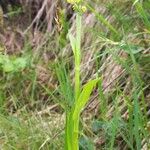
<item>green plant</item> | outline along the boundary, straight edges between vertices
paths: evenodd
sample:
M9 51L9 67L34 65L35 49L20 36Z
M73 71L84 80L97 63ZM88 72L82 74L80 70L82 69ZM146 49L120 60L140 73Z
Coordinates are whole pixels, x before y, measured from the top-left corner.
M7 34L0 33L0 52L0 119L0 145L1 149L10 149L23 150L21 149L46 150L60 150L64 149L64 144L66 150L78 149L78 144L80 150L89 150L102 149L106 150L129 149L133 150L150 149L150 109L149 103L150 95L150 49L149 14L150 0L145 1L137 0L104 0L91 0L79 2L81 0L70 0L69 2L73 4L75 11L70 13L70 6L65 9L64 1L60 0L58 4L63 3L58 13L58 26L60 30L51 33L43 30L43 24L46 26L46 22L41 20L35 31L26 30L32 20L25 16L31 16L30 12L21 14L17 12L17 8L12 7L7 14L8 17L5 23L6 30L4 32ZM91 102L89 102L86 111L84 106L88 99L92 90L98 81L97 88L92 94ZM102 77L91 81L82 87L82 83L96 76ZM83 28L86 37L82 38L82 49L80 45ZM68 38L68 34L73 51L74 52L70 53L71 49L68 45ZM87 7L88 11L82 16L83 13L86 9L83 4ZM68 31L70 27L73 31L73 35ZM55 72L59 81L59 86L55 76ZM85 111L80 115L83 107ZM19 42L24 40L23 44ZM78 18L74 18L75 14ZM24 23L22 27L22 20Z
M22 70L26 68L25 67L27 66L27 59L23 57L14 57L14 58L7 55L0 54L0 69L3 71L8 73L9 72L17 72Z
M65 106L66 116L65 135L65 149L68 150L78 150L79 148L79 126L80 114L88 100L91 94L93 89L96 85L99 79L90 80L81 88L80 74L80 70L81 50L81 41L82 29L81 31L82 25L81 21L82 19L82 13L87 9L83 6L81 1L77 1L73 2L74 1L67 1L74 5L74 9L76 9L76 34L75 38L71 33L69 33L69 37L74 56L75 62L75 72L74 83L75 81L73 96L74 94L74 98L72 98L72 94L66 95L66 91L67 93L71 93L68 89L69 85L70 85L67 79L66 73L65 69L63 74L61 70L60 70L58 74L58 76L61 88L62 93L65 95L65 101L70 102L69 104Z
M136 10L138 13L144 24L149 31L150 29L150 23L149 19L148 12L146 12L146 8L145 10L143 4L144 6L144 2L141 2L137 0L133 2L135 3L133 5L135 6ZM147 5L149 6L148 3Z

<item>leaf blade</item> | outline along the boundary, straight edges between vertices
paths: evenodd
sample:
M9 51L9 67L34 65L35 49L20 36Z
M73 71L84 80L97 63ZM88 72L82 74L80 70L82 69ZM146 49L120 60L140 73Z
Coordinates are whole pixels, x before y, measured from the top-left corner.
M93 89L96 85L99 80L100 79L93 79L95 80L90 80L89 82L85 84L81 93L77 101L76 102L75 107L73 113L73 118L74 120L77 119L80 114L80 113L84 107L88 100L91 94Z

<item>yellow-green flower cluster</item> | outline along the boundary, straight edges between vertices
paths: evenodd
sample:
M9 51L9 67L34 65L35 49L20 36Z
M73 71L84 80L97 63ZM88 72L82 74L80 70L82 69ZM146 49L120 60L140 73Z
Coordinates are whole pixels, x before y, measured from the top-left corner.
M73 5L73 9L81 13L87 12L85 11L87 10L86 6L82 5L83 0L67 0L67 2Z
M86 6L82 6L81 9L83 13L87 11L87 10Z
M67 0L68 3L73 4L77 4L82 1L80 0Z

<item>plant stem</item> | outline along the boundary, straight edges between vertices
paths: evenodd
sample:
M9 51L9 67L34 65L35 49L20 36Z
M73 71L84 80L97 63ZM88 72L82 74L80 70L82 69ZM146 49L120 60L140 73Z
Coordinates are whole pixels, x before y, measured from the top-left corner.
M66 115L66 144L65 149L68 150L78 150L79 148L78 140L79 136L78 134L79 132L79 120L80 116L74 119L73 116L77 100L78 100L81 91L80 78L80 69L81 51L81 30L82 22L81 24L82 16L78 13L77 12L76 19L76 30L75 47L74 51L75 65L75 96L75 100L74 104L71 109L70 112L66 113L67 117Z
M82 23L82 16L78 13L77 12L76 21L76 40L75 55L75 103L76 103L78 99L80 94L80 89L81 91L80 86L81 86L80 83L80 69L81 53L81 37L82 31L81 33ZM73 120L73 116L71 116L73 123L73 129L72 138L73 150L78 150L79 148L78 143L78 139L79 123L79 118L78 116L77 120ZM73 107L73 111L74 113L74 109Z
M81 52L80 53L81 47L81 28L82 24L81 26L82 22L81 24L82 16L78 13L77 12L76 21L76 40L75 51L75 55L74 53L75 57L75 102L78 98L80 93L80 66Z

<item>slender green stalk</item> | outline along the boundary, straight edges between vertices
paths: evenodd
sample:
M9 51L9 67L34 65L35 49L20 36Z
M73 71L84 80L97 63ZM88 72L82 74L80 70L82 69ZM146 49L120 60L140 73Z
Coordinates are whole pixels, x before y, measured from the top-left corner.
M81 90L80 83L80 67L81 51L80 53L81 47L81 30L82 22L81 24L82 16L78 13L77 12L76 19L76 28L75 49L72 51L74 51L75 65L75 105L80 94L80 88ZM69 117L67 119L67 125L65 126L69 126L67 128L67 133L68 131L67 135L69 138L68 140L67 138L68 146L68 150L77 150L79 149L78 144L78 139L79 123L79 115L77 118L73 119L73 115L72 117L75 108L73 106L71 111L72 112L68 114Z
M66 142L65 149L68 150L79 150L79 143L78 145L79 139L79 126L80 114L82 110L87 102L93 89L98 81L98 79L92 80L91 80L83 86L82 90L81 92L80 74L80 68L81 50L81 37L82 31L81 33L82 22L81 24L82 17L80 13L78 12L77 11L76 22L76 37L74 38L71 34L69 35L71 44L73 50L75 61L75 85L74 90L75 100L69 111L66 112Z
M74 54L75 56L75 100L77 100L80 93L80 66L81 52L80 53L81 45L81 28L82 24L81 26L82 22L81 24L82 16L78 13L77 12L76 21L76 42Z

